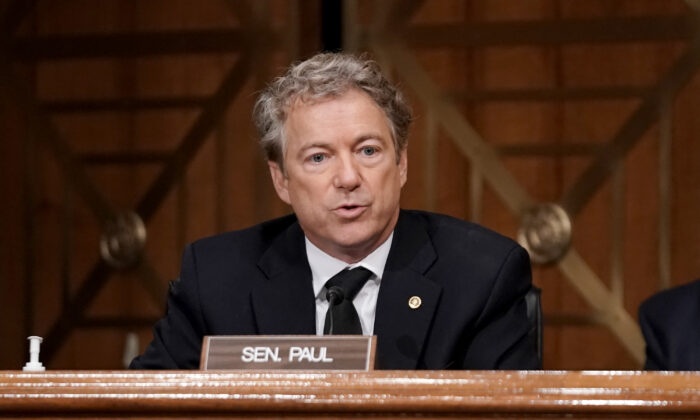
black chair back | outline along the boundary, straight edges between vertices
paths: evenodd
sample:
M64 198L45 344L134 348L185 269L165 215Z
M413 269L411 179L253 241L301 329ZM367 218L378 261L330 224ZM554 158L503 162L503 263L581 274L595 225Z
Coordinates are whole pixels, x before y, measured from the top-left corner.
M526 295L527 317L530 324L530 329L528 336L530 340L536 349L540 367L542 366L542 348L543 346L541 296L541 289L533 285Z

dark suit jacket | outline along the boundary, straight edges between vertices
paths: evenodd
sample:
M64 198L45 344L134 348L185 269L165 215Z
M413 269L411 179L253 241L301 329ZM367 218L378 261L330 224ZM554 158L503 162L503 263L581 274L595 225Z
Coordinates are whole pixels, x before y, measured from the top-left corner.
M694 282L663 291L653 296L641 304L639 311L639 321L646 343L646 356L645 369L652 370L700 370L700 279Z
M531 284L529 258L525 250L511 240L477 225L442 215L415 211L401 211L379 290L374 332L377 336L377 368L385 369L538 369L536 350L527 337L529 328L524 297ZM154 338L144 354L134 359L130 367L140 369L198 368L203 335L290 334L315 334L315 300L312 288L312 276L306 256L303 233L294 214L244 230L227 233L200 240L189 245L184 252L180 279L172 283L168 299L167 315L154 326ZM419 295L423 303L417 310L409 309L408 299Z

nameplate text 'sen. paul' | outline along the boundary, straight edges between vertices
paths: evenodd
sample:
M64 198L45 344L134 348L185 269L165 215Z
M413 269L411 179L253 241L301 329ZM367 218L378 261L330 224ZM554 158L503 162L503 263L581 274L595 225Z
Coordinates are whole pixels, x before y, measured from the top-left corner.
M348 335L320 336L306 336L277 335L273 336L204 336L200 366L200 370L364 370L373 370L376 337Z

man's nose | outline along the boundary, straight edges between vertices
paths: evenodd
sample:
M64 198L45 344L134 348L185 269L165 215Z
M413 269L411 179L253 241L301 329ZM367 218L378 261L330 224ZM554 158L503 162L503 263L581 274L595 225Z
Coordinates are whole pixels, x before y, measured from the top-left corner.
M340 157L337 162L337 166L333 181L336 188L342 188L348 190L353 190L359 186L361 182L361 177L359 171L358 164L352 157L348 156L346 157Z

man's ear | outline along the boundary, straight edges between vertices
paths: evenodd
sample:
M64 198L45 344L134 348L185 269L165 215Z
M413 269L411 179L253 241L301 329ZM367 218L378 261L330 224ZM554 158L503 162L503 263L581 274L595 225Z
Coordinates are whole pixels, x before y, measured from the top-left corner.
M279 198L287 204L291 205L291 202L289 198L288 183L288 179L280 167L277 163L272 161L268 161L268 165L270 172L273 184Z
M401 152L398 164L399 168L400 180L401 186L403 187L407 180L407 148L403 148L405 149Z

